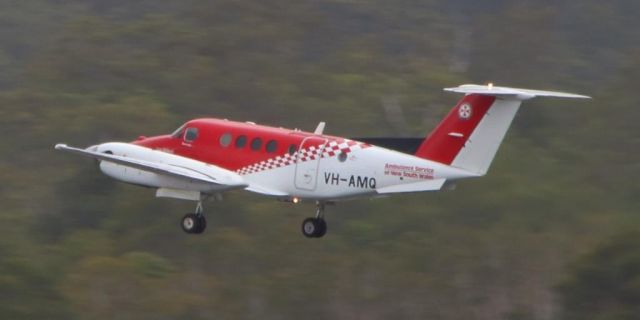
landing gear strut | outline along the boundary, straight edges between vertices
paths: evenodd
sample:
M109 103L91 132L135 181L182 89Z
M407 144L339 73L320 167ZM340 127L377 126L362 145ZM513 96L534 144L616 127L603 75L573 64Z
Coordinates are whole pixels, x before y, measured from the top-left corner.
M324 215L325 203L321 202L317 202L317 210L316 217L311 217L304 220L301 227L303 235L309 238L319 238L323 237L326 233L327 229L327 225L324 219Z
M199 234L203 232L206 228L206 220L204 216L203 211L202 201L199 201L195 211L195 213L189 213L184 216L181 221L181 226L183 230L187 233L192 234Z

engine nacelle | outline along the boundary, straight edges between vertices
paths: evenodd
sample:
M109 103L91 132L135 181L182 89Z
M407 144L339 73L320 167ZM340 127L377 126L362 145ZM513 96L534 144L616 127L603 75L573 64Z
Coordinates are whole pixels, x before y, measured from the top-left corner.
M158 151L132 144L115 142L111 142L90 147L91 151L110 154L150 162L174 166L179 169L188 171L191 173L209 177L211 176L222 177L220 185L213 184L190 179L160 174L106 161L100 161L100 170L109 177L128 183L155 188L164 188L182 190L197 191L205 193L213 193L226 189L225 181L230 184L236 183L238 178L236 174L230 171L198 161L169 153Z

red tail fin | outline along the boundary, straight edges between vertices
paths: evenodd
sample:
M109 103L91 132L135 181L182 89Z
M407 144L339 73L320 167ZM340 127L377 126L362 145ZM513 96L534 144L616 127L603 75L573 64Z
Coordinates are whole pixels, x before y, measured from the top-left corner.
M427 137L418 149L415 155L419 157L450 165L462 149L472 133L478 125L495 101L497 97L485 95L469 94L462 98L458 103L449 113L445 118Z

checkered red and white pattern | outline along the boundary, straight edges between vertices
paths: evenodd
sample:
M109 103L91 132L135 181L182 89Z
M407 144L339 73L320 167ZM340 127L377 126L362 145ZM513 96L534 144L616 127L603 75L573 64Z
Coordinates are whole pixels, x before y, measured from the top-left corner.
M319 157L324 158L328 158L336 156L342 152L348 155L350 153L355 150L368 148L370 145L356 141L344 139L345 140L332 140L327 143L323 149L322 146L313 146L300 150L292 155L291 154L287 154L279 156L248 166L242 168L236 171L241 175L245 175L295 164L299 153L300 158L300 162L315 160Z

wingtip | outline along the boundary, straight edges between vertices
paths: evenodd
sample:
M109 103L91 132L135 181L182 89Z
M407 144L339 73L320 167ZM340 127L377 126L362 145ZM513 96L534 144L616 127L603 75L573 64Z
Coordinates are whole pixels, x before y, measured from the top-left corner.
M67 145L62 143L57 143L59 144L56 144L54 148L56 149L54 150L59 150L63 149L67 147Z

